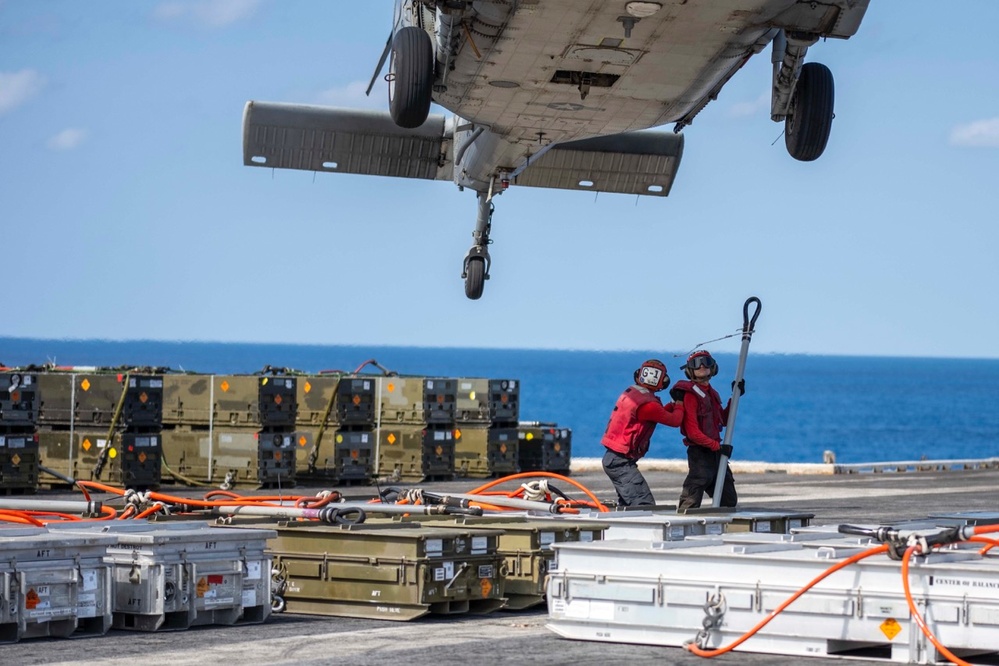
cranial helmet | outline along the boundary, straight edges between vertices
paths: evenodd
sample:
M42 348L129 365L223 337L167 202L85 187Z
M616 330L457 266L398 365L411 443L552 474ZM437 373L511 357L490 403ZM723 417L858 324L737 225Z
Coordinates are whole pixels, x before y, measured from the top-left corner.
M655 392L662 390L670 384L670 379L667 373L667 369L664 363L655 359L651 359L644 362L634 373L634 380L637 385L644 386Z
M708 351L704 350L699 350L689 355L687 359L686 363L683 367L684 372L688 379L694 379L694 369L705 367L710 368L712 377L718 374L718 365Z

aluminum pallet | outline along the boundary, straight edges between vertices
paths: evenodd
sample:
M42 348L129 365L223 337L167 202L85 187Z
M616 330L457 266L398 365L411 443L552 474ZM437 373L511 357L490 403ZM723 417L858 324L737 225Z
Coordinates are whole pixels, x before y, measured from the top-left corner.
M831 566L871 547L865 540L817 530L793 535L750 533L699 537L670 542L612 540L585 544L556 544L557 564L548 585L549 628L566 638L610 642L681 646L698 636L708 615L718 615L719 626L708 633L705 647L712 648L728 645L766 617L794 593ZM828 576L736 650L798 656L879 658L902 663L936 663L941 657L913 620L904 596L899 563L881 554L863 560ZM977 549L958 548L913 559L909 580L921 614L939 640L956 654L974 663L975 655L987 655L994 664L999 641L999 556L978 554Z

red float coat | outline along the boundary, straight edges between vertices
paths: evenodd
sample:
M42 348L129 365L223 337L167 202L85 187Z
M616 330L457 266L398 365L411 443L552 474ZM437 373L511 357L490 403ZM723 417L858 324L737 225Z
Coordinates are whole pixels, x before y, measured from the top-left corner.
M673 427L678 427L683 419L683 409L681 404L673 403L663 406L658 396L646 387L636 385L626 389L617 400L601 442L607 448L633 460L638 460L648 452L651 438L657 424L661 423Z
M684 437L683 441L685 445L700 445L715 452L720 448L721 431L727 422L729 406L722 407L720 396L714 388L707 384L699 384L689 381L678 381L670 392L683 392L684 418L680 429Z

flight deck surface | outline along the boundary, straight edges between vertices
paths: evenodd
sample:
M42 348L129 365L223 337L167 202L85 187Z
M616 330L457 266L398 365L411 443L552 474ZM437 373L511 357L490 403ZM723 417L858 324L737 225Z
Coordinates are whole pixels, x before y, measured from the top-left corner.
M512 664L526 661L554 664L698 664L704 660L677 648L565 640L546 628L547 611L542 608L516 612L500 611L485 615L428 616L411 622L400 622L273 613L266 623L257 625L198 627L186 631L149 633L113 630L104 636L76 639L32 639L0 646L0 660L12 664L131 664L146 658L173 666L214 663L265 664ZM813 513L812 525L897 523L939 513L999 510L999 468L973 470L821 475L802 475L781 473L735 474L741 506L778 511ZM828 659L793 657L761 653L733 652L714 659L725 664L774 664L835 663ZM680 472L646 472L646 476L658 502L675 504L684 475ZM574 473L572 477L604 499L613 495L612 487L601 471ZM482 482L464 479L420 485L438 491L466 492ZM353 487L347 493L360 496L374 488ZM882 663L887 660L852 660L856 663ZM312 489L295 487L294 494L306 494ZM203 491L183 491L197 497Z

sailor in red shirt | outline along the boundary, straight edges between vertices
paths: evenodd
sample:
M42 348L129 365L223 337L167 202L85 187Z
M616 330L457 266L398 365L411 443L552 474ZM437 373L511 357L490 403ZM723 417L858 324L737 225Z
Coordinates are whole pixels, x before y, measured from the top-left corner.
M727 423L730 402L723 407L718 393L710 384L710 379L718 373L718 365L707 350L699 350L689 356L683 370L690 381L679 381L670 392L672 399L683 402L685 414L681 428L687 450L688 474L684 481L677 512L699 507L704 493L713 494L719 469L721 453L731 457L731 446L723 447L721 443L721 432ZM723 507L734 507L737 503L737 494L731 469L726 465L725 478L719 505ZM744 392L744 383L740 382L739 389Z
M655 505L655 500L647 483L637 466L637 461L648 452L651 438L657 424L661 423L672 427L677 427L682 423L684 411L682 403L671 403L664 406L656 393L666 388L670 382L666 367L661 361L650 359L634 372L635 385L626 389L617 400L602 440L607 450L602 460L603 468L613 484L617 493L619 506Z

